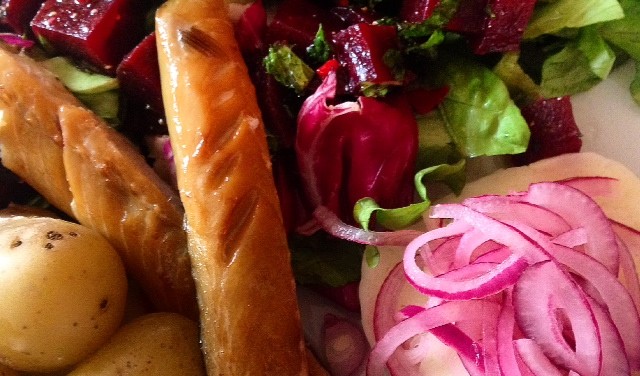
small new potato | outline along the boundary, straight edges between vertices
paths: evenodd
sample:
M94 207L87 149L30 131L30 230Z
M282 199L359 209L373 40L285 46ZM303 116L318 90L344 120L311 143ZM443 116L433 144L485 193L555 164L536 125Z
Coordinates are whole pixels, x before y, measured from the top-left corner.
M161 376L206 376L204 362L199 344L199 331L197 323L178 314L161 312L144 315L125 325L99 350L79 365L67 376L136 376L140 375Z
M124 268L119 256L110 244L97 232L77 224L53 218L16 216L0 219L0 362L16 370L34 372L48 372L66 368L82 360L97 349L110 338L120 325L124 312L127 290L127 281Z

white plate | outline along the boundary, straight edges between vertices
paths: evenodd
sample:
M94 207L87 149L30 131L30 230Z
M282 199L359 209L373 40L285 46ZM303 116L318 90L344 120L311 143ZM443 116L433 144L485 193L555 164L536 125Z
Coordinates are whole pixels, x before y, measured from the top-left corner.
M572 101L575 119L583 135L583 151L592 151L623 163L633 171L640 176L640 106L633 101L629 91L629 86L635 70L633 64L628 63L611 73L609 78L589 91L575 96Z

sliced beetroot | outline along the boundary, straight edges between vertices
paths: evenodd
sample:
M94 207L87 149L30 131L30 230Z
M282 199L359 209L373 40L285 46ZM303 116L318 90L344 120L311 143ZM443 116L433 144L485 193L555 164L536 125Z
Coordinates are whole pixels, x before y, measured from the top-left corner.
M331 31L337 31L359 23L372 23L377 19L372 13L368 11L368 8L350 7L334 7L329 11L332 22L326 27Z
M582 145L581 134L574 119L571 103L569 97L559 97L561 98L541 99L521 108L522 114L529 125L531 132L531 136L528 148L526 152L516 156L516 161L520 164L527 164L538 160L555 156L566 153L579 152Z
M440 4L440 0L403 0L400 15L401 20L411 23L420 23L428 19L433 13L436 7Z
M139 104L149 107L160 114L164 113L164 109L161 92L159 66L157 57L155 33L151 33L144 38L130 53L126 55L122 61L118 66L116 71L122 93Z
M144 36L145 13L144 8L145 2L136 0L46 0L35 16L31 23L32 30L36 36L45 40L47 45L62 54L68 55L88 63L103 73L114 75L116 68L125 54L129 52Z
M301 100L295 93L278 82L272 75L267 73L260 60L248 60L247 64L251 73L252 79L258 93L258 101L262 114L264 123L267 130L275 139L278 144L278 148L284 148L289 149L293 148L295 136L296 122L296 115L301 104Z
M446 26L447 30L467 35L472 34L478 34L482 31L487 13L486 12L486 7L488 3L488 0L461 0L456 12Z
M243 55L246 59L253 57L265 50L265 38L267 27L267 15L262 0L258 0L248 7L242 14L240 18L235 25L235 33L238 44Z
M358 95L366 85L380 85L399 84L391 68L385 61L385 54L389 51L398 48L397 30L394 26L378 25L373 25L365 23L360 23L333 34L332 40L336 57L348 75L347 92Z
M292 47L293 51L300 56L304 55L307 47L312 44L318 31L320 24L326 25L329 21L329 17L328 10L309 0L284 0L279 6L267 30L266 40L269 45L278 42L284 42Z
M435 109L446 97L449 91L448 85L433 89L428 89L420 88L407 90L407 97L409 102L415 112L420 115L424 115Z
M525 29L532 15L536 0L463 0L460 5L456 14L448 25L449 30L458 32L467 36L475 53L480 55L495 52L505 52L518 50Z
M44 0L2 0L0 3L0 25L8 30L17 34L24 34L29 31L29 24Z

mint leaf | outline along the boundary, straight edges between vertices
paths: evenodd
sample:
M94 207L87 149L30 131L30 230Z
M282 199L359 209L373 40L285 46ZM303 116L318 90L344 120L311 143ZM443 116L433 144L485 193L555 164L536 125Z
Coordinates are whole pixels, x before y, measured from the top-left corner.
M312 45L307 48L307 53L312 60L318 64L322 64L330 59L331 53L331 48L326 39L324 29L321 23L317 32Z
M294 89L297 93L301 93L308 85L314 75L314 71L286 45L277 44L270 47L267 55L263 61L266 71L274 77L278 82L287 87Z

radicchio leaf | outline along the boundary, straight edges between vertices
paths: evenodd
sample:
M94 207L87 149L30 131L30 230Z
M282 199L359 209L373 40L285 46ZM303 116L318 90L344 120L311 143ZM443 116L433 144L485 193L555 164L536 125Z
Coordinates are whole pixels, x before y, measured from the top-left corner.
M296 150L300 172L308 196L313 206L324 205L340 216L346 222L353 223L352 209L357 201L364 197L371 197L383 207L398 207L408 205L414 196L412 182L418 146L417 125L411 108L401 96L392 104L373 98L361 97L355 102L345 102L335 105L327 104L335 98L337 81L335 72L331 72L314 94L305 101L298 116L298 131L296 141Z

